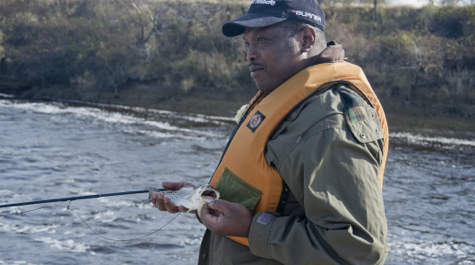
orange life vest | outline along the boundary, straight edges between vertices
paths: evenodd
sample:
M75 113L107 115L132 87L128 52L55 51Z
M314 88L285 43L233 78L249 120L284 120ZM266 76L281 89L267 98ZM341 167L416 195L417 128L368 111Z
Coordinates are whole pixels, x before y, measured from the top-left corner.
M379 177L382 186L383 177L388 147L388 128L384 112L380 103L360 67L346 62L319 64L306 68L285 82L265 97L260 92L252 99L246 112L246 118L241 121L220 162L210 182L216 188L225 171L234 173L239 178L262 192L261 197L252 213L269 211L275 212L278 206L283 187L283 181L278 171L267 163L264 153L267 142L274 129L289 112L296 106L314 93L337 83L344 83L357 93L371 105L375 107L383 129L384 139L383 161ZM248 245L248 238L242 237L228 237L242 244Z

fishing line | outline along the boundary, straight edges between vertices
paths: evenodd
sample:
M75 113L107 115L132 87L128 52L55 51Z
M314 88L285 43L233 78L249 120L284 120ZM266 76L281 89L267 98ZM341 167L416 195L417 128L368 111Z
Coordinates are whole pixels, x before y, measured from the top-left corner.
M81 220L88 228L90 230L97 236L103 239L109 240L112 241L131 241L148 237L164 228L169 224L176 219L181 212L177 213L173 218L164 225L161 227L153 231L146 235L133 238L125 239L117 239L106 237L101 235L93 229L91 227L83 218L80 214L79 214L73 209L70 206L71 201L68 201L68 205L66 206L66 210L73 212L74 214L78 216ZM64 208L61 206L44 206L37 208L23 212L17 213L4 214L0 214L0 216L17 215L22 215L31 212L39 210L43 208L55 208L59 207Z
M144 236L137 237L128 239L115 239L106 237L99 234L89 226L89 224L77 213L71 208L70 207L70 203L71 201L68 202L67 210L69 210L71 211L79 217L86 225L89 229L99 237L107 240L116 241L130 241L144 238L149 236L161 230L169 224L178 217L178 216L181 212L175 215L174 218L173 218L163 226L160 228L159 228Z
M6 214L0 214L0 216L18 215L20 215L31 212L44 208L52 208L63 207L61 206L44 206L30 210L22 212L21 210L19 213L17 212Z

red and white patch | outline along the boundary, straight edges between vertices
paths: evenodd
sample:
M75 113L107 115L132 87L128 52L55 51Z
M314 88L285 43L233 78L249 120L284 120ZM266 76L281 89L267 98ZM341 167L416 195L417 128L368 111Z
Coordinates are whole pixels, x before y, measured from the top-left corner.
M248 128L252 131L254 132L262 122L265 118L265 116L261 113L258 110L251 119L247 125Z

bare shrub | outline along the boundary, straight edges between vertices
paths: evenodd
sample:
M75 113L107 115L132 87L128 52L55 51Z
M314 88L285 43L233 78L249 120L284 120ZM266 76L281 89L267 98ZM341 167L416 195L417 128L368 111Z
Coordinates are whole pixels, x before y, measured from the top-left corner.
M92 90L96 88L97 82L97 80L94 75L93 75L87 71L81 76L77 76L70 78L70 83L79 90L82 91Z
M36 86L57 85L61 87L71 86L85 90L105 91L117 95L126 87L139 83L147 83L156 93L176 96L192 94L198 95L227 93L240 96L253 94L256 89L248 72L244 46L241 38L227 38L222 36L221 27L223 23L246 12L248 1L140 0L39 0L35 1L1 0L0 5L0 63L1 75L25 81ZM327 21L326 34L328 40L333 40L343 44L348 61L360 65L365 71L378 96L386 101L425 102L439 101L473 103L475 99L473 74L475 67L475 6L459 7L442 7L430 6L419 9L406 7L388 8L378 7L377 22L374 18L374 10L371 5L352 6L348 5L333 5L333 0L324 0Z
M458 69L453 71L449 71L446 76L447 83L453 96L451 97L453 101L468 103L474 103L475 97L474 99L475 94L473 92L475 89L475 72L471 70L463 69Z

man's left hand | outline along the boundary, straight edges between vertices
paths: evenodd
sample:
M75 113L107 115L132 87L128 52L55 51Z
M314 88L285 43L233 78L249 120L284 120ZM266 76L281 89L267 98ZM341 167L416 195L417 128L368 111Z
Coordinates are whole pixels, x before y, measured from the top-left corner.
M252 215L247 208L239 204L223 200L218 200L211 204L203 206L200 213L200 218L203 224L214 234L218 235L231 236L248 237L248 235L253 216Z

